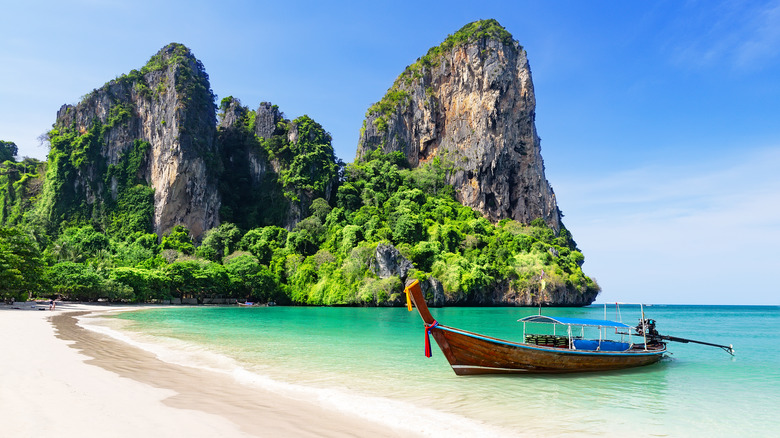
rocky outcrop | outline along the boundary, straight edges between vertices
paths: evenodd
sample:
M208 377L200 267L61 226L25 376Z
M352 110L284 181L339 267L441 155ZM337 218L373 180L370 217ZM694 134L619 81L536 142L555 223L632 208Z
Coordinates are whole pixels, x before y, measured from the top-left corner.
M462 293L446 293L441 282L433 277L429 277L421 282L422 291L428 305L432 307L453 306L507 306L530 307L540 306L549 307L580 307L592 304L599 292L598 289L579 291L572 291L562 284L545 284L543 288L540 284L534 283L520 288L508 281L499 282L483 293L470 294Z
M275 122L273 114L279 114L278 109L266 103L262 103L259 108L254 114L246 107L242 106L239 100L231 97L221 113L218 128L218 145L223 155L226 168L225 172L228 177L237 173L246 173L245 177L254 188L258 188L269 175L274 177L279 171L279 165L270 160L267 153L259 142L266 138L270 138L274 131ZM256 124L254 131L247 124L253 115ZM237 187L229 187L233 190Z
M597 296L600 290L596 289L575 292L561 284L547 284L542 288L538 285L519 289L508 284L494 290L492 296L494 302L503 303L500 305L521 306L541 306L568 307L578 307L591 305Z
M277 132L277 124L282 121L284 118L278 107L267 102L263 102L259 106L256 112L254 133L260 138L269 139Z
M281 223L284 219L286 206L277 179L277 172L250 125L256 113L241 105L240 100L230 97L223 100L219 115L219 123L217 129L217 145L222 155L223 170L219 186L222 203L220 214L222 221L233 223L244 229L250 229L259 226Z
M276 105L263 101L255 111L242 106L237 99L229 97L222 100L217 143L223 155L224 171L221 179L223 207L221 211L223 220L235 223L245 229L274 224L290 229L309 215L309 208L314 199L321 197L327 199L332 198L338 179L338 165L331 144L330 136L322 127L307 116L303 116L291 121L286 118Z
M56 154L68 154L75 171L72 176L63 168L63 174L51 175L56 179L73 179L66 182L74 186L74 197L83 199L92 206L92 216L107 202L116 202L121 181L110 173L112 166L121 166L141 143L149 145L139 149L136 177L153 189L152 231L162 235L177 225L185 225L195 239L199 239L205 231L219 224L218 211L220 204L215 175L218 154L214 142L216 125L212 91L202 64L181 44L170 44L155 55L144 68L121 77L90 93L76 106L64 105L58 113L52 136L52 150ZM74 154L84 153L84 160L74 159ZM84 139L86 135L99 135L98 139ZM61 191L49 194L53 198L63 195ZM65 201L54 199L52 205L60 205ZM66 139L65 134L74 134Z
M526 224L539 217L557 232L561 228L560 215L552 188L545 178L539 138L535 126L535 94L526 52L496 20L486 20L468 24L403 72L382 100L369 109L358 145L357 160L361 160L368 152L378 149L386 152L401 151L413 168L438 158L442 166L448 170L447 182L453 186L461 203L476 209L493 221L509 217Z
M433 276L421 281L421 289L428 305L432 307L441 307L445 305L452 305L454 302L448 302L444 290L442 283Z
M395 276L403 280L405 279L409 270L414 268L412 263L401 254L393 245L382 243L378 244L373 257L370 261L369 268L374 274L383 279Z

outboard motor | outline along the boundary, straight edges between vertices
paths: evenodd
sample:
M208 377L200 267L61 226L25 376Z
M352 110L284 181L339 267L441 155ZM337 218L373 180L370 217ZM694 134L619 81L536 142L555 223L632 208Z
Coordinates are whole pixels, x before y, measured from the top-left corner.
M652 319L645 319L644 321L640 321L635 329L637 334L646 336L648 343L659 343L663 340L656 328L656 321Z
M643 319L639 323L635 328L636 333L640 336L645 336L648 345L656 344L664 344L668 341L684 343L694 343L717 347L722 349L733 356L734 354L734 349L732 345L722 345L671 336L664 335L660 335L656 328L656 321L652 319Z

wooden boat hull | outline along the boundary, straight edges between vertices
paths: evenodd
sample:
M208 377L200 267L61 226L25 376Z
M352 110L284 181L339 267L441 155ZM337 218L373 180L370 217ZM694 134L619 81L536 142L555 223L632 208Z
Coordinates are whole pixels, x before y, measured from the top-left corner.
M591 351L517 343L490 337L442 325L433 318L423 297L419 283L415 282L406 288L409 310L413 301L426 326L426 330L435 340L457 375L494 374L560 373L608 371L644 366L659 362L666 351L665 344L659 344L647 349L639 348L623 351Z
M560 373L606 371L643 366L659 362L666 350L662 347L656 350L631 350L627 352L608 352L572 350L561 348L514 343L440 325L430 329L430 332L457 375L531 373Z

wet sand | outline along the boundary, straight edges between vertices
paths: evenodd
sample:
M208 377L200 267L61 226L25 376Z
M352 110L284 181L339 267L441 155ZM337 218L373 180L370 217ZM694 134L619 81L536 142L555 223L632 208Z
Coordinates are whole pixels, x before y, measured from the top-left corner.
M53 311L15 310L0 310L0 351L3 357L0 361L0 411L3 435L18 437L135 437L139 436L244 437L397 437L410 435L314 404L239 384L229 376L161 361L152 354L104 335L77 326L77 316L92 312L106 311L106 307L65 304ZM398 413L400 422L406 413Z

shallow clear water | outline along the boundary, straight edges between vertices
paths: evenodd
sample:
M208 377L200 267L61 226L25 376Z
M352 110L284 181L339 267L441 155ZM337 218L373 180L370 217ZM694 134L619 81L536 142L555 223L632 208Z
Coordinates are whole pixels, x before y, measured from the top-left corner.
M649 367L608 373L563 375L484 376L456 377L435 343L432 359L423 356L424 329L419 315L404 308L216 307L162 308L120 313L111 324L165 360L224 371L247 383L337 408L371 420L434 436L497 436L553 434L557 436L707 436L711 437L774 436L780 428L780 352L780 306L661 306L646 307L646 316L657 320L660 333L723 344L733 344L737 353L734 359L718 348L689 344L669 343L670 357ZM519 340L523 327L516 319L538 312L529 308L431 308L435 318L444 324L506 339ZM603 307L544 309L544 314L588 318L604 318ZM623 321L633 325L639 319L637 310L623 309Z

